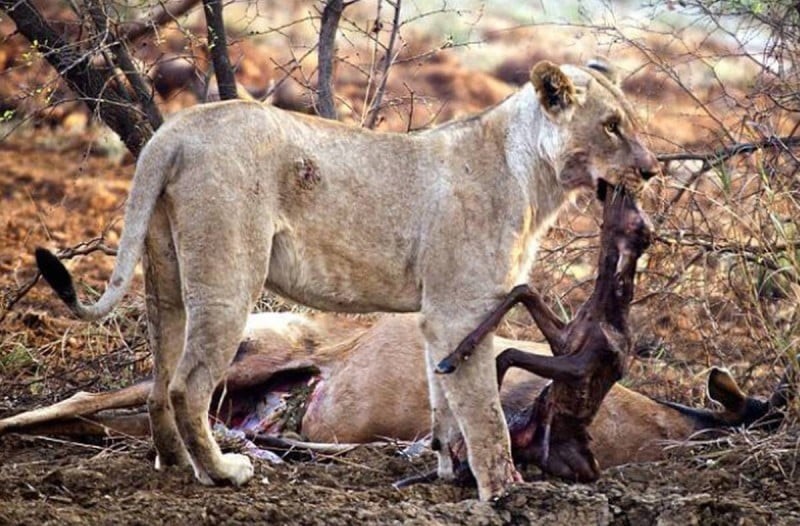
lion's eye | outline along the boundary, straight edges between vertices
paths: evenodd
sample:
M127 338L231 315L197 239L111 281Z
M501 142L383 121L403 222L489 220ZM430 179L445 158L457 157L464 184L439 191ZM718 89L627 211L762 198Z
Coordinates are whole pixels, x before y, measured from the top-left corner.
M619 134L619 124L616 120L605 122L604 127L605 130L608 134L617 135Z

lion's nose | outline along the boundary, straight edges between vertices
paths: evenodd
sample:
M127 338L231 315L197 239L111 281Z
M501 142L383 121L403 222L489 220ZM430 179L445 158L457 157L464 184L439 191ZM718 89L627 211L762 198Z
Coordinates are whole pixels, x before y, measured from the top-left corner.
M660 174L661 170L660 163L654 154L648 150L642 149L638 157L639 157L637 164L637 172L642 179L646 181Z
M647 181L656 176L660 173L660 169L656 166L655 170L650 167L646 168L639 168L638 172L642 179Z

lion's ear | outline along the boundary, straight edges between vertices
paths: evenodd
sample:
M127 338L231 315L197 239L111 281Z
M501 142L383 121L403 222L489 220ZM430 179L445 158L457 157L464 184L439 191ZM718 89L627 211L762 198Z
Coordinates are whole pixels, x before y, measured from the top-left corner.
M556 65L548 61L540 61L531 69L531 81L538 94L541 106L550 117L558 121L569 120L573 112L576 101L576 89L569 77Z

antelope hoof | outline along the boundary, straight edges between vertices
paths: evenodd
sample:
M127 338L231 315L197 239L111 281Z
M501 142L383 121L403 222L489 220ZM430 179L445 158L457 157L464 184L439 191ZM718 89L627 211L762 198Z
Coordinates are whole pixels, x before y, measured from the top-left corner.
M571 481L585 483L594 482L599 478L601 473L599 465L587 444L578 441L570 440L569 441L551 446L551 454L540 467L547 473Z
M448 374L453 373L457 369L457 365L456 361L453 357L449 356L437 364L435 371L438 374Z

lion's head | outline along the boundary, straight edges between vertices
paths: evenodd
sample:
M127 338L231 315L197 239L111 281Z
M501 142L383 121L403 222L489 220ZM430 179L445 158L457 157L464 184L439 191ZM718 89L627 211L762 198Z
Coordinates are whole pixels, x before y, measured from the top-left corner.
M596 187L597 181L601 178L614 185L623 183L632 188L640 187L644 181L660 173L660 166L655 156L642 142L640 136L641 126L630 104L620 89L618 78L610 66L600 61L594 61L584 67L565 65L560 67L548 61L541 61L532 68L531 81L538 95L540 104L547 118L565 129L566 143L562 163L558 167L560 181L565 188Z

